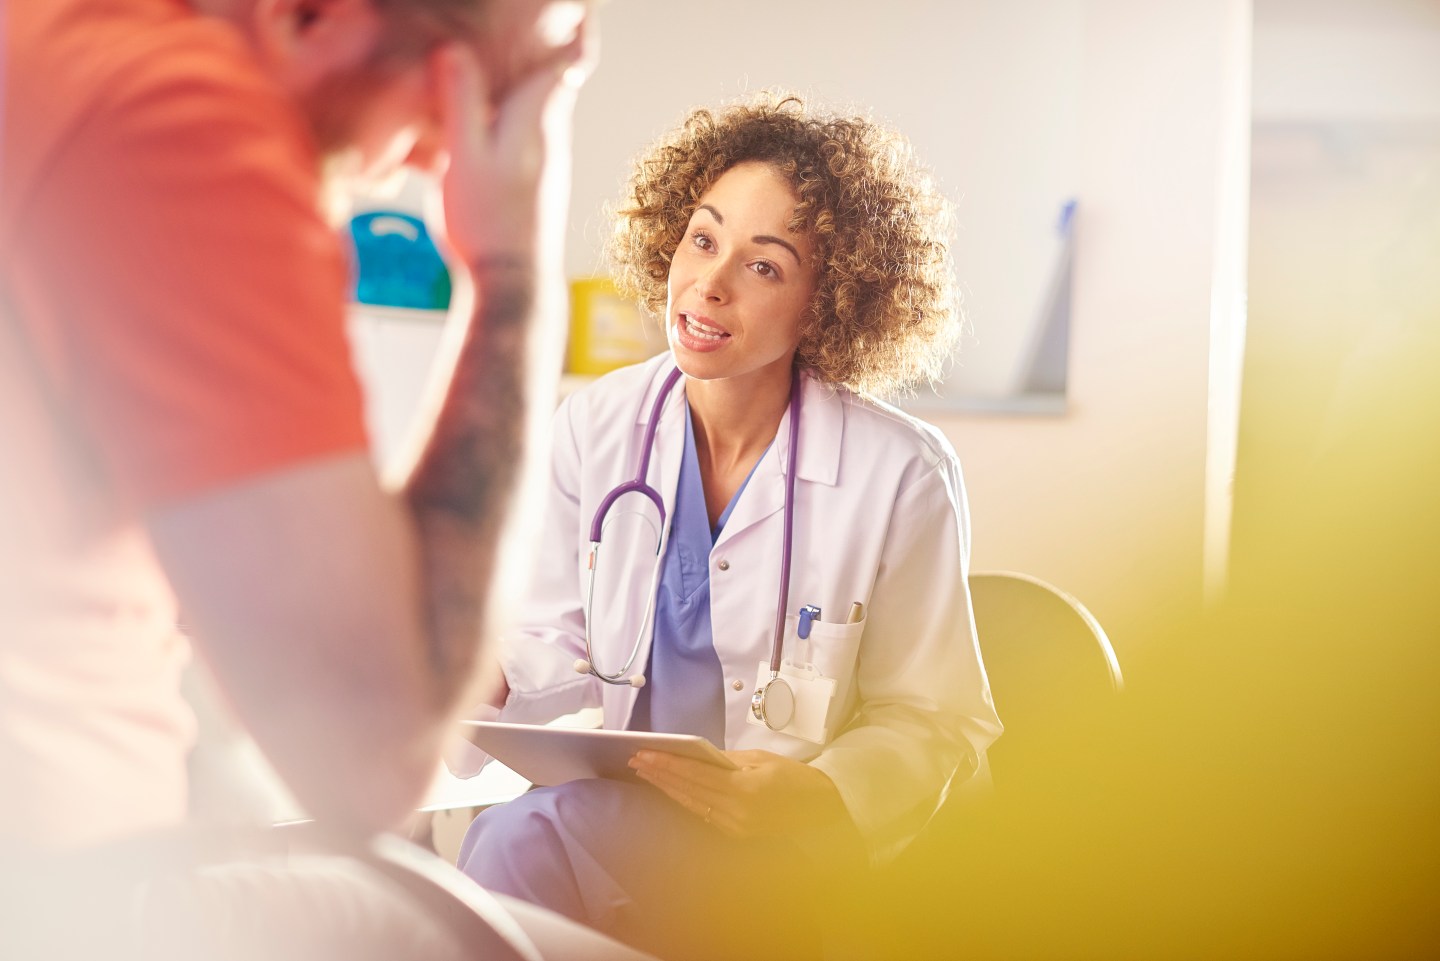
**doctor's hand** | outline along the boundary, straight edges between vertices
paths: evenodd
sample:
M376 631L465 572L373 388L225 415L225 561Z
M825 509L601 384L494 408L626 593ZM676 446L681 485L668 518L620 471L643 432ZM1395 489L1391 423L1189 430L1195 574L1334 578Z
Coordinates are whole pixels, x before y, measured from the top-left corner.
M850 818L836 786L824 772L805 763L762 750L726 751L726 755L739 766L739 770L727 770L704 762L667 753L640 750L628 763L641 779L651 783L691 813L733 837L746 838L794 834L829 827L851 826Z

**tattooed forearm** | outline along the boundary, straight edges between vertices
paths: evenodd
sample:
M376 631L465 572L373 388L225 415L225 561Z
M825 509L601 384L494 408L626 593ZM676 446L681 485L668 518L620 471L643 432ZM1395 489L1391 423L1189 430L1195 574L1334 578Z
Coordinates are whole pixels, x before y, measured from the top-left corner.
M545 317L547 300L532 271L516 264L489 264L480 274L480 299L426 445L409 478L405 491L420 533L431 657L441 698L449 701L463 688L473 670L477 646L493 613L498 560L504 549L518 482L526 463L537 418L548 420L549 406L536 398L552 397L558 367L560 317Z
M534 283L529 275L513 269L500 275L494 285L484 293L480 310L468 333L445 400L434 425L431 440L410 481L408 498L418 511L439 511L465 523L482 523L497 495L503 496L523 451L527 387L525 374L529 319L535 304Z

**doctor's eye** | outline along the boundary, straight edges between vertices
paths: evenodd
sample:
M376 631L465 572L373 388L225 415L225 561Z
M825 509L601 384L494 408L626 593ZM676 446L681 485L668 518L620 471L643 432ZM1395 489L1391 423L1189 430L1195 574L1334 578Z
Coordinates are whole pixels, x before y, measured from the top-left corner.
M714 243L710 236L703 231L697 229L691 233L690 240L691 244L698 249L708 252L713 249Z

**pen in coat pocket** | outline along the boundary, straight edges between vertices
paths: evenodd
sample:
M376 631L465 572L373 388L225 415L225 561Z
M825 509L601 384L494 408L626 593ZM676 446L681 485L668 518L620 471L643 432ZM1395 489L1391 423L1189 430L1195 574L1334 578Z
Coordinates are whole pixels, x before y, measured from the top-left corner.
M846 623L857 623L864 619L864 605L857 601L852 603Z

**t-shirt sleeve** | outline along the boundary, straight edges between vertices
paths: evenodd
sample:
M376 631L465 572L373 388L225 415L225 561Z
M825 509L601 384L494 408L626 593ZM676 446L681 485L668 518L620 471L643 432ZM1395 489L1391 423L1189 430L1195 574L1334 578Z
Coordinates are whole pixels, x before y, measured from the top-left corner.
M338 239L317 212L317 166L306 128L285 98L235 63L199 50L118 77L60 145L37 183L24 242L34 282L45 288L55 316L47 318L49 375L96 452L97 463L121 498L142 509L312 458L365 448L363 405L345 330L346 261Z

